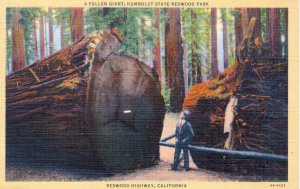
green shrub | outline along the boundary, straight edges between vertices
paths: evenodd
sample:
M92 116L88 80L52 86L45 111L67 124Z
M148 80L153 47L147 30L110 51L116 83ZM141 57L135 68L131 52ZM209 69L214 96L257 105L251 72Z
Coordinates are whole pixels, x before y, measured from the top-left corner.
M161 93L164 99L165 104L165 108L167 112L170 112L171 110L170 99L171 89L165 84L163 84L161 89Z

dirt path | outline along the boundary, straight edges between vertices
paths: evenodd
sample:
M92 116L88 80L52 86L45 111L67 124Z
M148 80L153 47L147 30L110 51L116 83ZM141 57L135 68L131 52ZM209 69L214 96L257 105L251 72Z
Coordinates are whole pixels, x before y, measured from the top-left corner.
M44 169L12 166L7 169L6 176L6 180L45 181L82 181L91 180L95 181L108 180L157 180L157 181L161 180L182 181L182 180L191 181L258 181L262 179L256 176L242 176L225 173L221 173L213 172L197 168L190 157L190 164L191 170L187 172L182 170L182 161L179 171L169 171L170 165L173 161L174 148L160 147L161 160L158 165L150 168L136 170L136 171L124 174L120 174L110 175L100 174L99 171L83 170L74 169L74 170L58 168L52 168ZM178 118L178 114L168 113L165 118L163 131L162 138L168 136L174 132L176 123ZM174 143L174 138L169 141Z

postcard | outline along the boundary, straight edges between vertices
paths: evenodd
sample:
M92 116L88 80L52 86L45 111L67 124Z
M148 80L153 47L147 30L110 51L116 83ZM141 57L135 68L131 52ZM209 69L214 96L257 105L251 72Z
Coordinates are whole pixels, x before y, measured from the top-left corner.
M0 3L1 33L1 119L0 188L175 188L298 188L298 130L298 70L299 66L298 41L298 2L294 0L275 2L269 0L257 1L198 1L194 0L180 1L122 1L118 0L96 1L72 1L44 0L36 2L26 0Z

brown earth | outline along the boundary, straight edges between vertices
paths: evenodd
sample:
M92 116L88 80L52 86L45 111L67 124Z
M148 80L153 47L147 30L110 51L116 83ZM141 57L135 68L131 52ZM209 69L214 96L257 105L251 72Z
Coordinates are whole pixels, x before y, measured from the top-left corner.
M191 170L187 172L183 170L183 162L181 162L179 171L169 171L170 165L173 161L174 148L160 147L160 154L161 160L158 165L148 168L140 169L126 173L110 175L94 170L74 169L69 169L53 167L44 168L42 169L37 166L33 167L19 166L15 165L7 166L6 171L6 180L11 181L120 181L137 180L160 181L164 180L175 181L212 181L216 182L229 181L276 181L278 178L264 178L254 175L241 175L233 173L222 173L214 172L202 169L198 169L190 157L190 164ZM165 118L162 138L174 133L176 123L178 118L178 114L171 113L167 113ZM173 138L168 142L174 142Z

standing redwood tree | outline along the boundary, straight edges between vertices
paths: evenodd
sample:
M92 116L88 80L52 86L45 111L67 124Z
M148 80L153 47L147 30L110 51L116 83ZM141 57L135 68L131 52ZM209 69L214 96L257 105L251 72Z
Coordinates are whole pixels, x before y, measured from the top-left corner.
M71 11L71 34L72 42L74 42L80 39L84 34L84 27L83 20L84 22L83 8L72 8Z
M228 37L227 39L228 33L228 25L226 16L227 15L226 10L227 9L222 9L222 18L223 34L223 54L224 64L224 68L225 70L228 66Z
M123 8L124 12L124 22L125 24L128 18L128 8ZM125 39L128 35L128 30L129 29L125 28L124 35Z
M103 14L101 15L106 16L109 14L110 8L103 8L102 14L103 12Z
M187 29L186 24L187 23L186 18L185 16L181 16L181 21L182 27L181 34L183 53L183 70L184 84L185 96L187 95L189 90L189 86L190 76L188 72L189 71L188 58L188 48L185 36L186 30Z
M22 23L21 22L22 16L21 18L20 8L17 8L13 11L12 16L12 22L11 27L12 33L12 71L14 72L21 69L21 68L25 67L25 57L24 38L24 27Z
M45 56L45 43L44 39L45 41L44 34L44 17L43 12L40 12L40 55L42 60Z
M286 7L284 10L283 8L284 14L284 35L285 39L284 48L284 57L287 61L288 55L288 10Z
M269 43L270 43L272 55L276 57L281 57L281 53L280 28L280 9L276 8L269 8L271 9L267 9L267 38Z
M171 110L175 112L179 112L182 108L182 104L184 99L184 89L183 66L183 52L181 34L180 10L181 9L175 8L166 8L166 14L168 17L165 27L165 37L166 35L165 42L165 54L166 76L166 81L171 90L170 99Z
M192 83L195 84L202 82L201 67L201 57L198 45L197 36L196 38L197 32L197 27L196 29L197 21L197 16L196 12L192 9L191 10L191 19L192 43L192 53L191 51L192 57Z
M254 26L253 37L256 38L262 38L261 33L261 12L260 8L249 8L248 11L248 18L249 16L248 20L249 20L253 17L256 17L255 28Z
M34 54L35 60L38 60L39 56L38 58L38 51L37 40L36 25L36 19L34 18L32 22L32 27L33 25L32 32L33 40L34 50Z
M235 34L235 45L236 53L239 54L240 48L241 43L243 39L243 34L242 23L241 25L242 21L242 12L240 8L237 8L236 11L237 12L235 16L234 22Z
M249 13L248 15L248 9L246 8L242 8L241 11L241 15L242 23L241 21L242 26L243 36L245 36L247 32L247 28L249 20L249 15L248 17Z
M50 53L51 55L54 51L53 35L53 23L52 12L52 8L50 8L48 9L49 19L49 47Z
M280 32L280 9L278 8L271 8L267 9L267 39L270 44L272 55L276 57L281 57L282 55L281 45Z
M218 61L217 57L218 53L217 46L217 9L215 8L211 8L211 77L215 77L219 72L218 67Z
M61 48L63 48L65 46L64 39L65 23L65 22L64 18L61 18L60 24L61 28ZM62 7L60 10L60 13L64 12L63 11Z
M211 62L210 63L211 59L211 51L208 49L212 48L210 47L211 41L210 36L211 38L210 28L208 25L205 30L206 39L206 43L205 46L207 50L206 51L206 61L209 66ZM208 73L205 74L208 75Z
M246 8L240 8L236 9L237 13L235 17L235 24L234 22L235 27L236 43L236 48L238 55L240 51L241 44L247 32L247 27L249 22L248 9Z
M157 33L156 34L156 42L153 49L153 56L154 54L153 61L153 67L157 74L158 74L159 79L160 83L162 81L161 66L161 57L160 40L160 9L158 8L154 8L154 17L155 15L154 28L155 28Z

